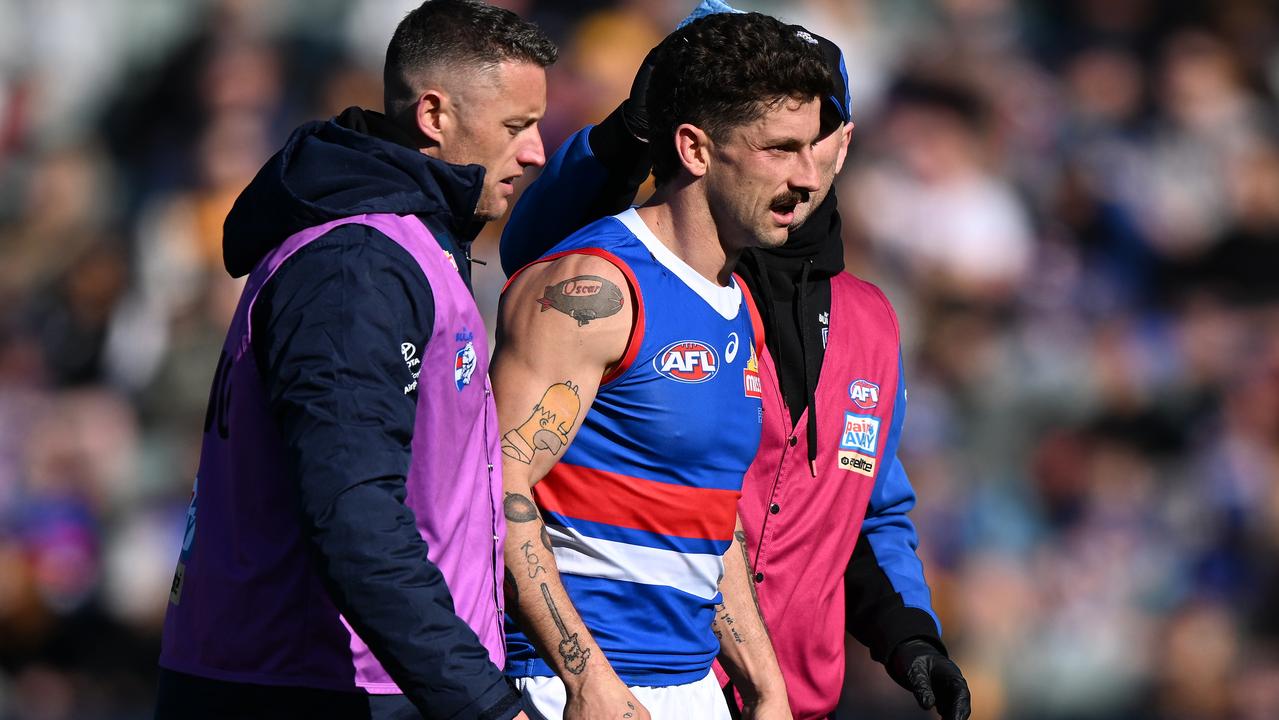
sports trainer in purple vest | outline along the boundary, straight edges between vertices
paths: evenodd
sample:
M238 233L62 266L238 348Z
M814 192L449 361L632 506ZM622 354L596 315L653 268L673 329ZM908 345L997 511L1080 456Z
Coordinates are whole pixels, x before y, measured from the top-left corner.
M249 275L217 363L205 424L202 453L164 627L157 718L479 718L495 720L523 717L520 698L498 670L504 658L500 439L488 376L487 334L470 290L470 243L484 222L505 214L515 177L545 161L537 124L545 110L545 72L557 50L541 31L510 12L469 0L430 0L402 20L387 49L385 115L353 107L330 121L300 126L236 201L224 227L224 260L232 277Z

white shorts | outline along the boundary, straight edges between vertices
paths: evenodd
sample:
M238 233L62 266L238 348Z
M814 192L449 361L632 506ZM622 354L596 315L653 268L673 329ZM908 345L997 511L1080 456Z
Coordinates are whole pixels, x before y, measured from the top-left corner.
M658 687L630 686L632 693L648 711L653 720L730 720L728 705L712 670L703 678L688 684ZM565 686L559 676L515 678L515 685L524 696L524 708L532 720L561 720L566 702Z

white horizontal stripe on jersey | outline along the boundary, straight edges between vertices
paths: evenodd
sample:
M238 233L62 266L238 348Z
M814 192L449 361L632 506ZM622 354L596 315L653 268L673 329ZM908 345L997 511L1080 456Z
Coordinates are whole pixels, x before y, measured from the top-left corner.
M675 588L705 600L711 600L716 596L723 573L723 556L709 554L687 553L646 547L585 536L570 528L548 525L547 529L552 538L556 563L561 573Z

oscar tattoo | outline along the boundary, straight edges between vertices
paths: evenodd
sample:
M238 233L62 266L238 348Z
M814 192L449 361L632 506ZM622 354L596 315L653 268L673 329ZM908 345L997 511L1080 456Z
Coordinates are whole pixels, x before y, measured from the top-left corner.
M623 295L618 286L605 278L592 275L583 275L567 279L554 285L546 286L542 297L536 301L542 306L540 312L544 312L548 309L554 309L575 319L579 327L587 325L593 320L614 315L619 312L623 304Z

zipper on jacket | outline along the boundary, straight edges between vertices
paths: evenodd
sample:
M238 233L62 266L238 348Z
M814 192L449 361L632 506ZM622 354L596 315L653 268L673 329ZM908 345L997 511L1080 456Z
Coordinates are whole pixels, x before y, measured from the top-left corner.
M483 449L487 470L488 484L485 492L490 501L491 520L490 527L493 534L493 541L491 545L491 566L494 570L494 589L493 600L499 641L501 645L503 657L508 653L504 629L504 618L502 608L502 599L504 576L499 562L504 562L504 558L498 553L498 542L500 538L498 531L498 512L492 498L492 486L495 467L489 460L489 440L490 400L492 392L486 370L484 395L482 407L483 421Z

